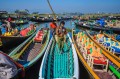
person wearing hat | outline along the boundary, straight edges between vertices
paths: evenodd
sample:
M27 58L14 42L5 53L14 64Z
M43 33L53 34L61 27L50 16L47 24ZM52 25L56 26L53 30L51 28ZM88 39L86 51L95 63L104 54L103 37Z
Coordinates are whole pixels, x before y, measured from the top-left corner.
M65 26L64 28L65 22L63 21L61 21L60 24L61 25L56 28L56 32L55 39L58 44L59 49L62 50L63 47L65 42L66 42L66 36L67 32Z

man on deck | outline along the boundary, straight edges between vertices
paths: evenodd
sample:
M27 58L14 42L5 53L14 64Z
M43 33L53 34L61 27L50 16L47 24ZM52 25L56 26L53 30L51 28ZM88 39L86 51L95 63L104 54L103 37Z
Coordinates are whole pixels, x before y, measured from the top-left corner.
M11 22L12 20L13 19L9 16L7 21Z
M12 27L11 29L11 23L9 21L5 20L7 28L7 32L11 32Z
M64 28L65 22L63 21L61 21L60 24L61 25L56 28L56 32L55 39L58 44L59 49L62 50L62 49L64 45L65 42L66 44L66 36L67 32L65 26Z

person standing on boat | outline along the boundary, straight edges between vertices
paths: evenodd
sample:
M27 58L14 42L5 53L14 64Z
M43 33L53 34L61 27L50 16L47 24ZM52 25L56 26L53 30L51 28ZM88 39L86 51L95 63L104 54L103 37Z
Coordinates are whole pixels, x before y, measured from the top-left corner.
M12 19L9 15L8 20L10 23L12 20Z
M54 20L50 23L50 29L53 35L55 35L55 31L57 27L57 25Z
M64 45L65 42L66 44L66 36L67 32L65 26L64 28L65 22L63 21L61 21L60 24L61 25L56 28L56 32L55 39L58 44L59 49L62 50L62 49Z
M6 23L7 29L7 31L10 32L12 28L11 29L11 25L9 21L5 20L5 21L7 24Z

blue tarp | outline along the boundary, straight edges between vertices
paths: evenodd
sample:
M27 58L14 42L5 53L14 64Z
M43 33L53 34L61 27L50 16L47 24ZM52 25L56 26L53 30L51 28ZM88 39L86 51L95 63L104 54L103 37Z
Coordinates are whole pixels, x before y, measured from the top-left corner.
M4 55L0 53L0 79L10 79L14 77L17 73L17 68L15 64L7 57ZM1 52L1 51L0 50L0 52Z
M102 19L98 20L97 21L98 25L99 23L101 27L104 27L105 23L105 21L103 17Z

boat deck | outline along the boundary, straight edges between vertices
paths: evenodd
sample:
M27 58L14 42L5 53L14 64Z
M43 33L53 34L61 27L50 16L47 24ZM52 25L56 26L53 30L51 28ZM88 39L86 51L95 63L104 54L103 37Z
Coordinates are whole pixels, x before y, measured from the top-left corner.
M90 67L91 67L91 68L100 79L117 79L111 72L108 68L106 72L105 70L104 72L105 64L103 68L103 65L102 65L98 63L99 64L94 64L92 68L91 66L89 63L88 64L88 59L90 58L87 58L89 54L90 56L90 54L94 52L91 50L93 48L86 46L84 49L83 45L84 47L86 43L88 46L88 43L92 43L90 44L94 43L95 43L95 42L88 40L90 41L85 41L85 44L84 41L78 42L78 38L79 39L81 39L76 37L78 36L74 37L76 40L77 41L75 41L77 45L79 50L80 50L80 54L84 59L88 65ZM84 37L88 39L89 38L84 36L87 36L83 33L85 32L80 32L82 33L81 36L84 35L82 38ZM113 73L116 72L118 73L118 72L114 70L116 68L112 67L113 68ZM105 51L101 50L101 52L99 50L99 53L102 53ZM94 44L94 47L96 47L101 48L99 47L98 46ZM110 64L107 66L110 67ZM96 33L91 33L94 34ZM79 41L80 41L81 40L79 40ZM88 49L89 49L89 50L88 51ZM94 49L94 50L95 50L96 49ZM85 50L86 50L86 51L85 52ZM94 53L94 55L95 55L95 54ZM99 55L100 55L101 54L99 54ZM102 54L102 55L103 55L104 54ZM100 65L101 65L101 66L100 67ZM117 73L115 73L115 74L116 74ZM93 74L93 76L94 76L94 75Z
M22 57L21 59L25 61L30 61L34 59L40 52L40 47L43 45L40 43L32 43L27 49L25 52L25 53Z
M101 79L117 79L115 78L111 78L113 77L109 74L107 73L109 72L101 72L95 71L96 73L100 78Z
M52 44L48 57L47 69L46 67L47 70L45 74L46 74L47 79L52 78L71 78L74 74L74 66L73 68L74 64L73 59L74 61L73 57L73 53L71 48L72 48L70 44L70 42L68 42L67 46L65 43L64 46L63 51L60 51L57 44L52 45L54 44Z

